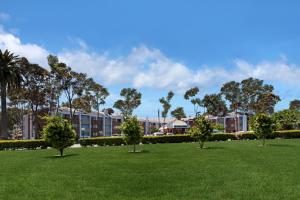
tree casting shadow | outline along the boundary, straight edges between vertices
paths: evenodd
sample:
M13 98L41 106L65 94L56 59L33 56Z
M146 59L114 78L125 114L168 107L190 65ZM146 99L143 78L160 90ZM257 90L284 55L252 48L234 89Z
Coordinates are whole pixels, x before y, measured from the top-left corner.
M69 157L77 156L80 154L66 154L61 157L60 155L58 155L47 156L44 158L57 159L61 159Z

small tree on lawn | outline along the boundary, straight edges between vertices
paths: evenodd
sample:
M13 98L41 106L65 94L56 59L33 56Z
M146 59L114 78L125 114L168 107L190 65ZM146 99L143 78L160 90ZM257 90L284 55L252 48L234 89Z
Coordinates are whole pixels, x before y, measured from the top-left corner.
M131 118L127 118L121 125L121 128L122 132L125 136L125 139L128 144L133 144L133 152L136 152L136 144L140 144L138 143L142 140L143 136L142 128L139 123L136 117L129 117Z
M58 150L60 152L60 156L63 156L63 153L64 149L74 144L75 136L75 132L72 127L71 123L67 120L59 116L55 116L53 117L47 117L45 118L47 122L47 123L43 130L44 137L46 141L47 142L54 148Z
M195 121L194 126L189 129L189 134L190 132L191 136L197 139L199 143L199 147L202 149L204 145L204 142L208 140L211 135L213 131L213 126L211 122L203 117L204 116L200 116L195 119Z
M259 114L255 116L254 117L252 123L252 128L257 137L262 140L262 145L265 146L265 140L267 136L272 135L273 131L274 133L275 127L276 127L274 122L271 117L267 115L262 113L263 114Z

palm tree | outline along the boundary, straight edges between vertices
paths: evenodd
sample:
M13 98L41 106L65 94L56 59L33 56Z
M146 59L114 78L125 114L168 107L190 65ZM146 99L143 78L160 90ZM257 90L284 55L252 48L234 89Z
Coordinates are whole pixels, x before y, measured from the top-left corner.
M0 74L1 104L1 132L0 137L4 139L8 139L8 121L6 100L7 98L7 90L13 89L14 88L19 87L22 79L20 73L18 65L19 58L12 53L6 49L3 53L0 49Z

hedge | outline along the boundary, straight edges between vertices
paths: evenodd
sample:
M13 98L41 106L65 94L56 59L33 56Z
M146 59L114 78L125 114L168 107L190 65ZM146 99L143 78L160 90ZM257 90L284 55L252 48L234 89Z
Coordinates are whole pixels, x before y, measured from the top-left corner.
M13 149L32 149L43 148L47 148L49 145L43 140L0 140L0 150Z
M274 135L275 138L280 138L289 139L296 138L300 138L300 130L287 130L285 131L276 131Z
M28 149L47 148L49 145L43 140L0 140L0 150L13 149ZM195 141L190 135L186 134L178 135L154 136L145 136L142 141L143 144L170 143L192 142ZM93 138L78 139L79 143L83 146L90 146L94 145L105 146L114 146L125 145L126 143L122 137L97 137ZM227 133L213 134L209 139L209 141L216 141L239 140L249 140L257 139L256 135L252 132L248 132L242 133L236 135L234 134ZM300 138L300 130L289 130L287 131L276 131L273 135L267 138L282 138L286 139L295 138Z
M142 142L144 144L148 144L167 143L175 143L188 142L192 142L196 140L189 135L187 134L182 134L180 135L176 135L156 136L147 136L143 137ZM107 145L110 146L125 145L126 143L122 137L95 137L97 138L92 138L80 139L79 142L82 146L89 146L96 145L103 146ZM214 134L210 137L209 141L219 141L234 140L238 139L232 134Z

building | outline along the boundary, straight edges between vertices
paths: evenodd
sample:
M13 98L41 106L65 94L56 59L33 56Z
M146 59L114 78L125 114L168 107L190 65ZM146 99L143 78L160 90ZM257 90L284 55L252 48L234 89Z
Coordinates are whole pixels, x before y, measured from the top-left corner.
M185 134L187 131L189 127L188 123L184 121L176 119L175 119L171 121L166 124L160 128L161 133L162 132L165 132L173 134Z
M102 112L99 113L99 118L97 112L85 113L79 110L74 113L74 118L72 123L74 130L75 128L76 133L79 138L84 138L102 136L108 136L119 135L120 133L119 127L122 123L123 119L121 115L115 114L110 115L106 113ZM41 126L37 128L33 126L33 118L32 114L28 114L23 116L23 127L22 134L23 139L33 139L37 138L36 132L38 132L43 128ZM68 108L60 108L58 111L59 115L64 118L69 119L70 114ZM40 124L44 124L43 122Z
M248 116L244 114L238 113L237 114L233 113L228 113L227 115L223 117L209 116L207 117L214 123L216 123L221 125L224 127L224 131L228 133L237 132L247 132L248 130Z
M163 119L157 118L150 118L146 117L148 118L138 118L138 122L139 121L141 126L143 127L143 131L144 135L149 135L159 131L159 127L160 128L164 125L174 120L174 118L166 118L165 121Z

